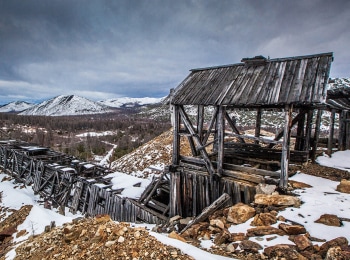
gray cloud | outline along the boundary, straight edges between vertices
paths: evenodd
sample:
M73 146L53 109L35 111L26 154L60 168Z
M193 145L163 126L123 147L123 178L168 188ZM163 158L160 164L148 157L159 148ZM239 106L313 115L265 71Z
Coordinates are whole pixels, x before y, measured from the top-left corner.
M141 1L131 0L120 1L104 0L95 1L39 0L0 0L0 104L16 100L36 101L63 94L77 94L96 100L125 96L136 97L152 96L159 97L167 95L170 88L175 87L188 75L188 69L241 62L241 58L262 55L273 58L333 51L335 59L332 65L331 76L336 77L345 76L349 77L349 58L348 43L350 39L350 33L347 27L350 23L350 2L338 0L283 1L273 0L264 1L252 0L245 1L217 0L168 1L158 0Z

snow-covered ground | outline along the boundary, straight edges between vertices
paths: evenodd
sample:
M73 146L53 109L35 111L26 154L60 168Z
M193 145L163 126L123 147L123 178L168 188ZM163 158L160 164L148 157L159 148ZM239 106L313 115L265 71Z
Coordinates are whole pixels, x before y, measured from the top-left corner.
M312 188L306 188L295 191L300 197L302 204L299 208L290 208L278 213L286 218L304 225L311 236L329 240L337 237L344 236L350 241L350 223L344 221L342 227L333 227L320 224L313 222L323 214L333 214L343 218L349 218L350 214L350 194L341 193L336 191L336 186L340 183L318 177L308 175L301 173L297 173L290 179L310 184ZM1 181L1 180L8 175L0 174L0 190L3 192L1 206L19 210L24 205L34 205L27 219L18 228L18 230L26 229L30 234L15 239L15 241L22 241L33 233L36 234L43 232L46 225L49 225L51 221L55 221L56 225L61 225L81 215L73 215L66 209L66 216L60 215L54 208L53 210L45 209L39 202L39 197L33 193L32 187L25 187L19 188L20 184L15 184L12 180ZM114 173L109 176L113 177L112 182L117 186L122 183L125 188L122 195L128 197L138 197L143 188L149 183L150 179L143 179L133 176L121 173ZM164 234L151 232L149 233L165 244L171 245L179 248L184 252L196 259L230 259L225 257L214 255L183 242L169 238ZM317 159L319 163L327 166L348 169L350 168L350 151L335 152L332 157L322 156ZM286 244L294 244L285 236L280 236L270 241L266 239L270 236L266 236L262 239L250 238L252 241L259 243L264 247L283 243ZM236 233L243 232L252 227L250 225L252 218L243 224L231 226L229 230ZM7 254L6 259L13 259L16 251L12 250ZM207 248L213 243L209 240L201 245ZM141 182L141 187L136 188L131 185L139 181ZM153 226L144 224L149 227Z

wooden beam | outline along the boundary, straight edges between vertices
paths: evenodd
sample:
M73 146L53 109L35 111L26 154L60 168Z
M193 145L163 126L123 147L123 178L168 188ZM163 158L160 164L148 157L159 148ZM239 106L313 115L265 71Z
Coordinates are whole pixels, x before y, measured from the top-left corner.
M297 130L297 134L294 149L299 151L303 149L305 140L305 113L303 113L300 117L298 121Z
M198 216L185 227L180 233L181 234L183 233L192 226L198 223L203 221L209 217L212 213L219 209L227 203L231 198L227 193L224 193L209 206L203 210L201 214Z
M203 135L204 119L204 106L202 105L198 105L197 120L197 130L200 140L203 141Z
M345 111L341 111L339 114L339 130L338 145L338 149L339 151L343 151L345 148L344 139L345 141Z
M225 133L225 135L238 137L244 139L249 139L257 141L262 143L269 144L280 144L284 143L282 141L278 141L265 138L259 137L250 136L246 135L242 135L234 133Z
M303 150L305 151L309 151L310 149L311 138L312 126L313 116L314 112L313 110L309 110L307 113L306 125L305 136L305 140Z
M236 134L240 135L240 133L236 126L235 122L231 119L227 112L225 112L225 116L226 120L232 129ZM241 143L245 143L244 139L242 138L238 138Z
M173 145L172 164L174 165L178 165L179 161L180 151L180 134L179 136L180 127L179 108L176 104L173 109L173 118L174 122L173 129Z
M304 110L300 112L291 122L291 127L293 127L306 112L306 110L305 112ZM276 135L274 139L276 141L280 140L284 135L284 130L286 129L284 128L280 130ZM269 148L272 148L274 145L275 144L270 144Z
M210 121L209 124L207 131L204 137L203 138L202 143L205 145L207 142L212 131L212 127L213 127L216 121L217 116L218 112L218 107L216 106Z
M226 112L226 110L224 106L220 106L219 108L218 119L217 121L218 127L217 126L218 132L218 136L217 134L218 139L217 144L218 148L217 163L217 171L219 175L221 175L223 170L224 156L224 148L225 128L225 123L224 116Z
M344 123L345 123L345 149L348 150L350 146L350 126L349 113L350 112L346 111Z
M290 135L291 123L291 116L293 108L293 106L291 105L286 105L285 110L285 118L283 140L282 150L281 161L281 174L280 178L279 187L282 191L286 191L288 183L288 176L289 154Z
M318 109L316 118L315 127L314 136L313 140L312 153L311 158L312 162L315 162L316 157L317 153L317 147L319 138L320 130L321 121L322 113L323 111L320 109Z
M328 156L331 156L332 152L333 145L334 139L334 133L335 115L335 109L332 109L331 111L329 127L329 132L327 148L327 152Z
M262 111L260 107L257 111L256 122L255 133L255 137L259 138L260 137L261 125ZM255 140L254 144L259 144L259 140Z
M204 146L202 144L200 139L199 141L199 137L198 134L196 134L194 129L188 117L183 108L183 107L180 106L179 108L179 112L186 128L190 132L193 137L196 147L197 148L198 148L202 157L203 158L207 169L210 174L213 175L215 174L220 176L220 174L216 172L205 149L199 149Z

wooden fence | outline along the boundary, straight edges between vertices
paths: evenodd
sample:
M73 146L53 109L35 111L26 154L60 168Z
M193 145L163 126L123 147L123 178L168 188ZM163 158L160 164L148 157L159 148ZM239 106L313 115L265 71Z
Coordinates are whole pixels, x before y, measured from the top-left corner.
M131 198L124 197L120 195L120 189L114 191L112 188L111 178L104 177L111 172L109 169L91 163L81 162L75 158L49 149L22 142L6 141L0 141L0 166L4 172L10 175L18 181L31 186L34 192L38 194L46 201L51 201L53 205L62 208L68 207L71 212L75 213L79 212L88 216L94 216L100 214L109 214L113 220L120 221L135 222L139 221L158 224L165 223L168 219L167 214L162 214L148 207L141 202Z

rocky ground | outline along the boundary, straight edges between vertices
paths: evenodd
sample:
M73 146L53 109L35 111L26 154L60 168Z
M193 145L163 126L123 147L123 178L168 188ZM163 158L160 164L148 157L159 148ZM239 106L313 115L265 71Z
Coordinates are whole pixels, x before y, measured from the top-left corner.
M181 233L181 229L189 222L175 217L168 225L155 227L155 231L169 233L169 236L199 247L202 240L212 239L215 245L210 249L211 253L239 259L326 259L350 259L349 241L343 237L328 241L323 241L315 237L311 237L306 229L298 223L293 223L293 220L284 220L283 213L284 208L297 206L298 202L294 196L287 196L292 204L284 205L256 201L250 205L241 204L214 212L206 219L188 228L185 232ZM96 218L78 219L61 227L48 226L46 232L39 235L32 236L16 249L17 255L16 259L193 259L177 249L163 244L150 235L145 228L133 228L127 223L117 223L110 220L108 216L100 216ZM169 131L124 157L113 165L114 169L123 172L133 172L152 166L156 162L160 162L166 165L170 163L171 157L172 133ZM30 233L30 230L17 230L18 225L22 223L29 213L31 206L25 204L19 211L1 207L0 218L0 260L5 259L5 255L12 246L12 236L16 233L17 237ZM303 166L291 166L290 174L300 171L304 173L339 181L343 179L350 180L350 172L309 163ZM274 236L287 235L295 245L281 245L265 248L262 254L260 244L248 239L252 236L262 236L267 234L271 235L269 239L274 239ZM253 226L245 233L230 232L228 228L233 225L241 223L254 216ZM342 221L349 221L349 219L340 219L335 216L325 216L319 220L336 225ZM290 192L297 188L303 188L304 184L290 181ZM181 150L185 153L190 153L190 149L182 143ZM276 229L270 226L278 221L282 222ZM315 242L322 243L319 247ZM272 198L264 198L268 200Z
M129 223L117 223L111 220L108 215L102 215L95 218L85 218L77 219L60 227L54 228L38 236L31 237L27 242L19 246L16 250L17 255L15 259L40 259L44 260L53 259L88 259L92 260L109 259L194 259L184 254L179 249L169 246L164 245L155 238L151 236L145 228L131 227Z

